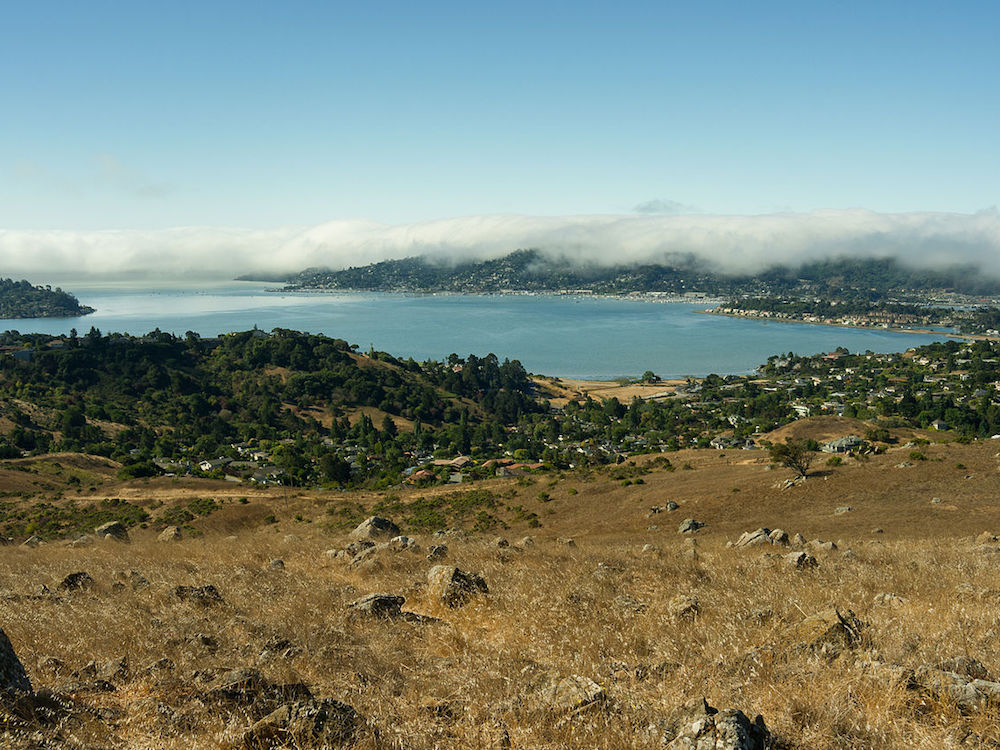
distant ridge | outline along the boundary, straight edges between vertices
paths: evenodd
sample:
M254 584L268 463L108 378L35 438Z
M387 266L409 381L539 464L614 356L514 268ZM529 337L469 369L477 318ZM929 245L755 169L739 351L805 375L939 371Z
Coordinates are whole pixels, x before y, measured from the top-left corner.
M558 292L585 291L597 294L660 293L680 295L698 292L713 296L756 294L801 294L834 295L878 301L890 295L935 291L980 295L1000 293L1000 280L983 276L975 267L964 265L937 270L911 268L893 258L881 259L837 258L809 263L797 268L776 266L755 275L731 276L709 269L690 256L678 256L666 264L649 264L601 266L576 264L565 258L554 258L535 249L520 249L499 259L451 264L421 256L386 261L337 271L313 268L285 278L288 290L331 289L369 291L443 292L485 293L511 291Z

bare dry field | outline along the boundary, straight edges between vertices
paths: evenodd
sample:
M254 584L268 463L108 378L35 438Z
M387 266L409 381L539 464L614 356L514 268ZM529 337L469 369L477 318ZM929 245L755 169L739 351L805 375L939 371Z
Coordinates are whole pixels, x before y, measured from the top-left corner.
M370 748L796 748L990 748L1000 746L997 561L1000 557L1000 462L997 442L963 444L894 448L884 455L828 467L820 459L807 481L788 486L789 470L770 467L763 451L690 451L645 457L608 469L476 483L499 498L492 527L473 533L474 516L437 535L407 526L408 509L456 488L390 493L248 492L240 487L162 479L100 489L148 504L154 519L147 529L132 527L130 544L103 539L78 548L55 541L36 547L1 547L0 621L35 690L35 698L6 706L4 747L171 748L345 747ZM693 738L692 719L702 698L717 709L736 709L767 724L743 744L726 744L725 732ZM158 542L156 518L173 506L210 494L221 506L178 541ZM375 547L347 551L354 522L390 500L400 512L389 516L414 543L374 539ZM451 607L427 576L439 564L481 575L488 588ZM376 592L397 597L373 614L349 605ZM745 546L729 545L759 527L787 532ZM705 525L691 533L678 530L687 518ZM66 585L67 575L87 572L80 586ZM351 524L334 524L350 506Z
M539 388L553 404L562 405L572 400L589 397L600 400L614 398L623 403L630 403L633 398L652 399L667 397L673 394L677 386L684 384L686 380L664 380L657 383L631 383L621 384L615 381L584 380L550 377L537 377L533 380Z

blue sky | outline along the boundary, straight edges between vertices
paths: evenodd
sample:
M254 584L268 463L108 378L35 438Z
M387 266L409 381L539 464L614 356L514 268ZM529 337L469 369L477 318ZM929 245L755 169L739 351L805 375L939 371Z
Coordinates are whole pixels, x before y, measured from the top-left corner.
M542 215L627 214L654 200L675 209L713 214L749 214L861 207L878 212L939 211L969 213L1000 203L1000 2L644 2L507 2L194 2L92 2L4 3L0 48L0 230L152 229L183 226L306 227L337 219L363 218L389 224L498 213Z

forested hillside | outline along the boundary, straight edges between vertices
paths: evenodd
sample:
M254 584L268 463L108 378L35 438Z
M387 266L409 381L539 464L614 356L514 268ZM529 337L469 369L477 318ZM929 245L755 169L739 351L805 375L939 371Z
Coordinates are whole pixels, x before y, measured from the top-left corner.
M77 298L57 287L53 290L50 286L33 285L25 280L17 281L7 278L0 278L0 318L10 319L52 317L72 317L85 315L94 312L93 308L79 304Z

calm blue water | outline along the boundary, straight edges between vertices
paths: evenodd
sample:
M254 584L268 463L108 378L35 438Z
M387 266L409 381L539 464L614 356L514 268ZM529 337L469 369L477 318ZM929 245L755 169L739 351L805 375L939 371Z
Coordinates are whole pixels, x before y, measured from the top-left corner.
M746 373L776 353L813 354L844 346L853 351L899 352L943 337L742 320L694 313L701 305L579 297L535 296L419 296L359 293L327 294L282 294L263 291L274 284L231 282L194 286L142 286L126 283L65 284L82 302L98 309L93 315L72 319L0 320L0 328L65 335L75 326L82 335L94 325L102 331L144 334L156 328L180 335L191 329L206 337L254 327L269 330L278 327L325 334L404 357L443 359L453 352L463 356L471 353L520 359L529 371L565 377L606 379L639 375L649 368L663 378Z

